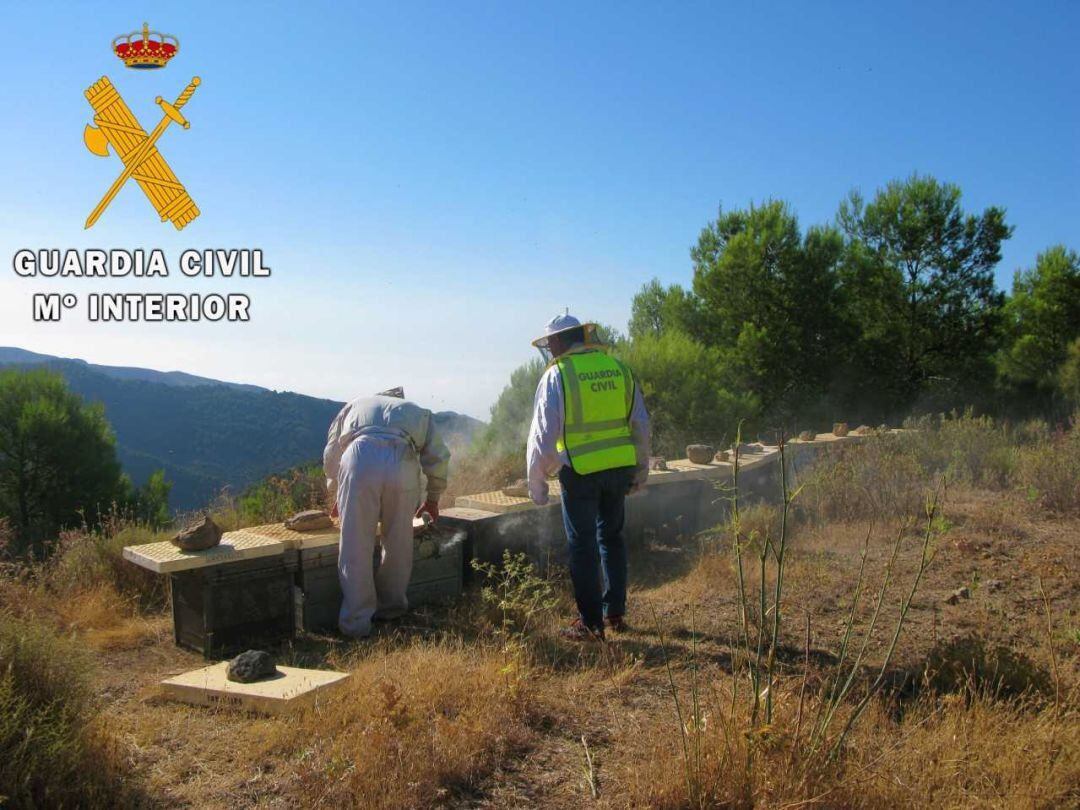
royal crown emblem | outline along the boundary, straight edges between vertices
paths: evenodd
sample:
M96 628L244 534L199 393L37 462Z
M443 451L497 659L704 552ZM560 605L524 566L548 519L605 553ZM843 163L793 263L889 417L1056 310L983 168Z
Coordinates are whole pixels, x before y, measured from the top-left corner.
M149 30L148 24L144 22L141 32L135 31L116 37L112 44L115 55L122 60L128 68L139 69L155 69L164 67L179 51L179 42L176 37Z

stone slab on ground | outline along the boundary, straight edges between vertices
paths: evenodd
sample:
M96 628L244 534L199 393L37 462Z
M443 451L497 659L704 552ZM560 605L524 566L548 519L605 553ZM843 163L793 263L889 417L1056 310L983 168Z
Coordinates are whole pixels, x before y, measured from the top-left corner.
M308 704L340 685L349 677L347 673L278 666L279 675L268 680L251 683L239 683L227 680L228 661L215 664L161 681L162 692L168 698L194 705L231 708L268 714L283 714Z

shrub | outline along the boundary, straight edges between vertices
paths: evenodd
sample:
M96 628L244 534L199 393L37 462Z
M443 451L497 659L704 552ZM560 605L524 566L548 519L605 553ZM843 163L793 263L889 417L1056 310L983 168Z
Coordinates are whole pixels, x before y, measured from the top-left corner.
M732 440L740 420L756 416L760 405L753 396L739 393L732 382L729 364L718 350L708 347L673 329L658 336L646 335L631 343L620 346L617 353L630 367L642 390L651 418L653 452L671 458L683 458L686 444L706 443L723 448Z
M992 697L1010 698L1037 695L1050 696L1054 693L1050 674L1024 654L974 635L965 635L938 645L929 655L925 667L925 679L928 686L935 691L947 693L983 693Z
M69 390L61 375L43 369L0 371L0 446L0 514L10 517L19 549L39 559L47 553L46 543L63 528L71 528L89 520L92 525L114 503L126 503L130 495L130 483L122 475L115 448L115 438L100 404L89 404Z
M834 520L852 520L906 517L921 513L932 478L920 463L917 454L905 437L887 433L873 435L860 445L839 446L803 473L798 483L804 487L794 502L796 513L803 518L819 524Z
M503 553L501 566L473 559L471 563L473 569L485 577L481 593L482 601L497 613L497 620L500 630L510 641L526 639L540 618L554 609L558 603L556 592L550 581L538 575L536 568L527 555L521 552L514 554L507 548Z
M1020 451L1017 472L1018 483L1024 488L1028 497L1039 502L1044 508L1061 513L1080 512L1080 414L1078 414L1070 430L1059 432L1042 441Z
M906 421L903 433L874 433L859 445L838 447L799 476L806 486L795 503L800 514L816 521L861 519L879 516L896 517L915 515L921 512L927 489L943 476L951 481L998 490L1004 490L1014 483L1027 444L1045 448L1048 431L1045 423L1036 421L1024 423L1014 429L985 416L977 417L969 411L962 414L927 416Z
M39 621L18 619L8 613L0 613L0 803L25 806L115 806L129 799L121 788L121 779L111 742L97 721L90 685L88 660L75 643L56 636Z
M739 508L738 531L744 547L756 555L766 537L773 538L779 536L781 523L781 513L779 508L766 502L758 502ZM723 541L725 554L730 549L735 537L736 528L733 516L729 516L722 526L722 531L716 539Z
M54 556L44 565L45 583L51 592L60 596L69 596L102 588L112 589L121 599L130 601L134 607L144 610L158 609L166 604L167 596L165 578L133 564L123 558L123 547L165 540L172 535L168 532L157 532L145 525L132 521L115 520L108 523L106 529L96 532L85 529L61 533Z
M292 469L280 475L273 475L247 489L238 499L237 504L241 525L256 525L281 521L299 511L326 506L325 478L321 467L317 465Z
M14 530L9 521L6 517L0 517L0 560L4 560L14 556L16 539Z
M1015 438L1006 427L987 416L976 417L969 409L962 414L943 414L909 421L906 426L915 429L909 434L905 434L901 440L910 445L920 466L932 477L946 476L949 480L996 489L1008 486L1016 461Z

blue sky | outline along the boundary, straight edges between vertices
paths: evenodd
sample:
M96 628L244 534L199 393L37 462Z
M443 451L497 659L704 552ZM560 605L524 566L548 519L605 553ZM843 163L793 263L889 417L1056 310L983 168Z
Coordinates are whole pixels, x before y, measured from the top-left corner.
M997 274L1002 287L1044 247L1061 241L1080 250L1080 62L1075 58L1080 3L720 3L408 3L404 4L5 3L4 7L0 211L0 344L108 363L174 369L341 399L399 384L423 404L484 416L514 367L533 355L528 342L563 306L582 316L625 327L632 294L651 278L688 283L690 245L717 210L777 196L791 202L804 224L831 220L839 200L854 186L869 194L890 179L924 171L961 185L968 210L1003 204L1016 231ZM147 129L158 119L154 96L173 98L196 73L204 82L185 111L192 127L167 131L159 147L204 213L182 233L160 223L135 185L124 189L90 232L81 223L120 169L118 159L90 156L80 138L92 115L82 90L107 73ZM161 247L173 263L184 247L258 247L275 273L270 279L192 281L181 277L140 281L28 280L14 277L9 258L20 247ZM58 324L32 323L32 293L105 291L248 292L254 321L247 324L90 324L71 314ZM181 52L164 71L128 71L109 51L112 38L145 21L180 38Z

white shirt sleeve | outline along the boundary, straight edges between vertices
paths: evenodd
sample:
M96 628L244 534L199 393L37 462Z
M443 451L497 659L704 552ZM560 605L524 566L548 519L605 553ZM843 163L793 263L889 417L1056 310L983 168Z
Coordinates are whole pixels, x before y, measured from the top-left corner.
M323 465L328 497L328 501L332 507L337 502L337 482L342 452L340 442L342 426L349 408L347 403L332 422L328 430L327 442L323 454Z
M637 462L634 479L634 486L643 486L648 477L650 468L649 463L651 451L650 420L644 401L640 386L635 384L635 397L630 416L631 437L636 452Z
M551 367L543 375L536 390L533 416L528 437L526 459L528 491L535 504L543 505L548 502L548 490L547 477L559 471L564 464L557 447L557 442L563 432L563 394L560 376L557 367Z
M433 416L429 414L427 422L428 426L424 443L420 450L420 463L426 478L427 491L426 500L438 503L440 497L447 487L447 480L449 468L450 452L443 439Z

